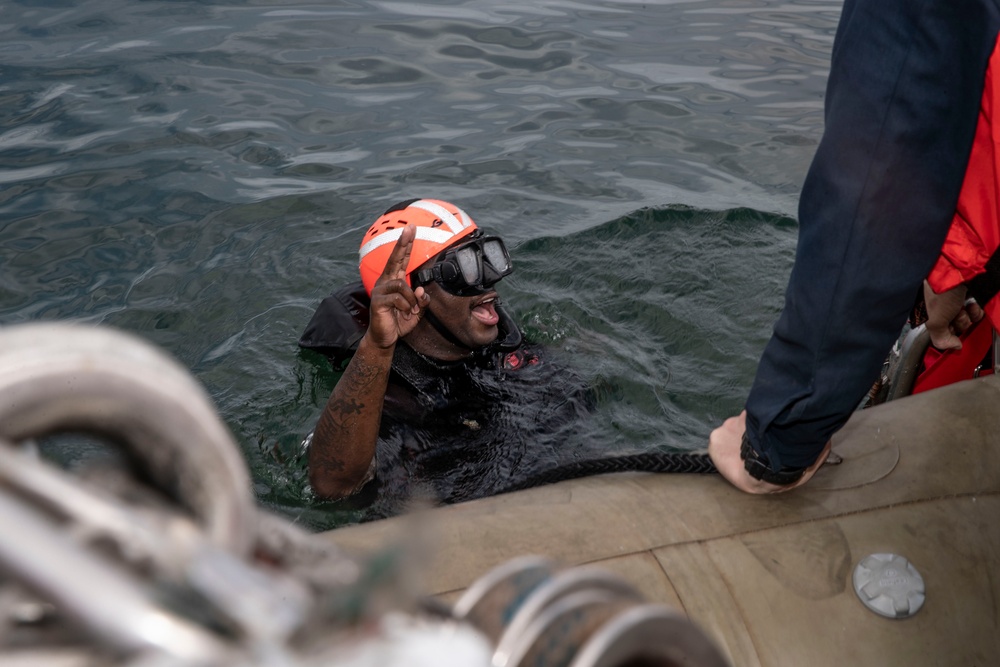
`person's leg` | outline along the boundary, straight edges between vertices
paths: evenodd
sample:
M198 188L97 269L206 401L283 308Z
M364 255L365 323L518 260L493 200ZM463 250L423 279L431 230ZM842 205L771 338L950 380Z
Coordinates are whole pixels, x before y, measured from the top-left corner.
M833 433L844 424L872 384L913 303L917 290L937 257L954 211L974 132L986 66L1000 26L1000 0L846 0L835 43L826 100L826 129L801 193L799 243L783 311L763 355L747 403L747 437L754 448L768 456L773 467L810 465Z

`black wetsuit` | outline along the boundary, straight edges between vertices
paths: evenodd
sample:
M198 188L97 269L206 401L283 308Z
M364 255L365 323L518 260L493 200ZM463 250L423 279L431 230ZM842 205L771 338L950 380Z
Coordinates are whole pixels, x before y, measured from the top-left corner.
M582 380L564 367L549 362L539 348L523 341L520 331L500 305L500 334L496 342L461 362L442 362L423 356L402 342L396 345L384 406L377 449L374 480L346 503L365 506L365 519L398 514L411 499L426 498L433 502L456 502L496 494L544 469L571 460L599 455L598 450L582 446L581 426L594 403ZM368 319L368 299L359 284L339 290L323 301L299 342L300 346L327 354L336 365L344 366L364 332Z

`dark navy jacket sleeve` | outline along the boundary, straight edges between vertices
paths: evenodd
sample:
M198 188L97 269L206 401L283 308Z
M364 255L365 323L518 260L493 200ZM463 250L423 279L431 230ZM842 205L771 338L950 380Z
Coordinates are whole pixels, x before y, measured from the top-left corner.
M833 433L845 423L877 376L883 360L900 331L921 284L936 259L952 219L972 143L986 68L1000 25L1000 0L846 0L835 40L825 103L825 131L801 192L799 242L782 313L762 357L747 403L747 436L752 446L769 457L772 467L801 467L813 462Z

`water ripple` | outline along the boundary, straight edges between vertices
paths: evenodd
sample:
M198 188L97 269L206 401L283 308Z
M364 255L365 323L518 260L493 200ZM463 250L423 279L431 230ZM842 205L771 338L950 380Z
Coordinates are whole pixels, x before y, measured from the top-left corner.
M323 3L262 0L252 3L93 0L84 4L13 1L3 5L0 37L0 323L36 319L80 319L118 326L151 338L194 369L233 426L257 477L278 498L302 498L302 471L277 464L269 452L297 444L329 392L334 377L324 366L297 353L294 342L319 297L356 276L358 238L374 216L389 203L413 196L434 196L459 202L482 226L504 235L516 254L509 300L535 336L578 360L608 398L598 435L647 447L662 432L686 447L701 443L708 423L736 407L778 302L795 238L787 221L820 132L827 63L841 2L834 0L693 0L644 4L626 0L540 0L536 2L339 0Z

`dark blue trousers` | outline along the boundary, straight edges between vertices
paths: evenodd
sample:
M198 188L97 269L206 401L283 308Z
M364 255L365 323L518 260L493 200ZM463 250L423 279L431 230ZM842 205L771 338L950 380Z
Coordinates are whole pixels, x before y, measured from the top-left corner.
M955 209L975 131L986 68L1000 29L1000 0L846 0L835 40L825 103L825 131L801 192L799 242L782 313L762 356L747 404L747 435L751 444L769 458L773 467L800 467L812 463L832 434L845 423L876 379L888 351L899 334L920 287L938 255Z

